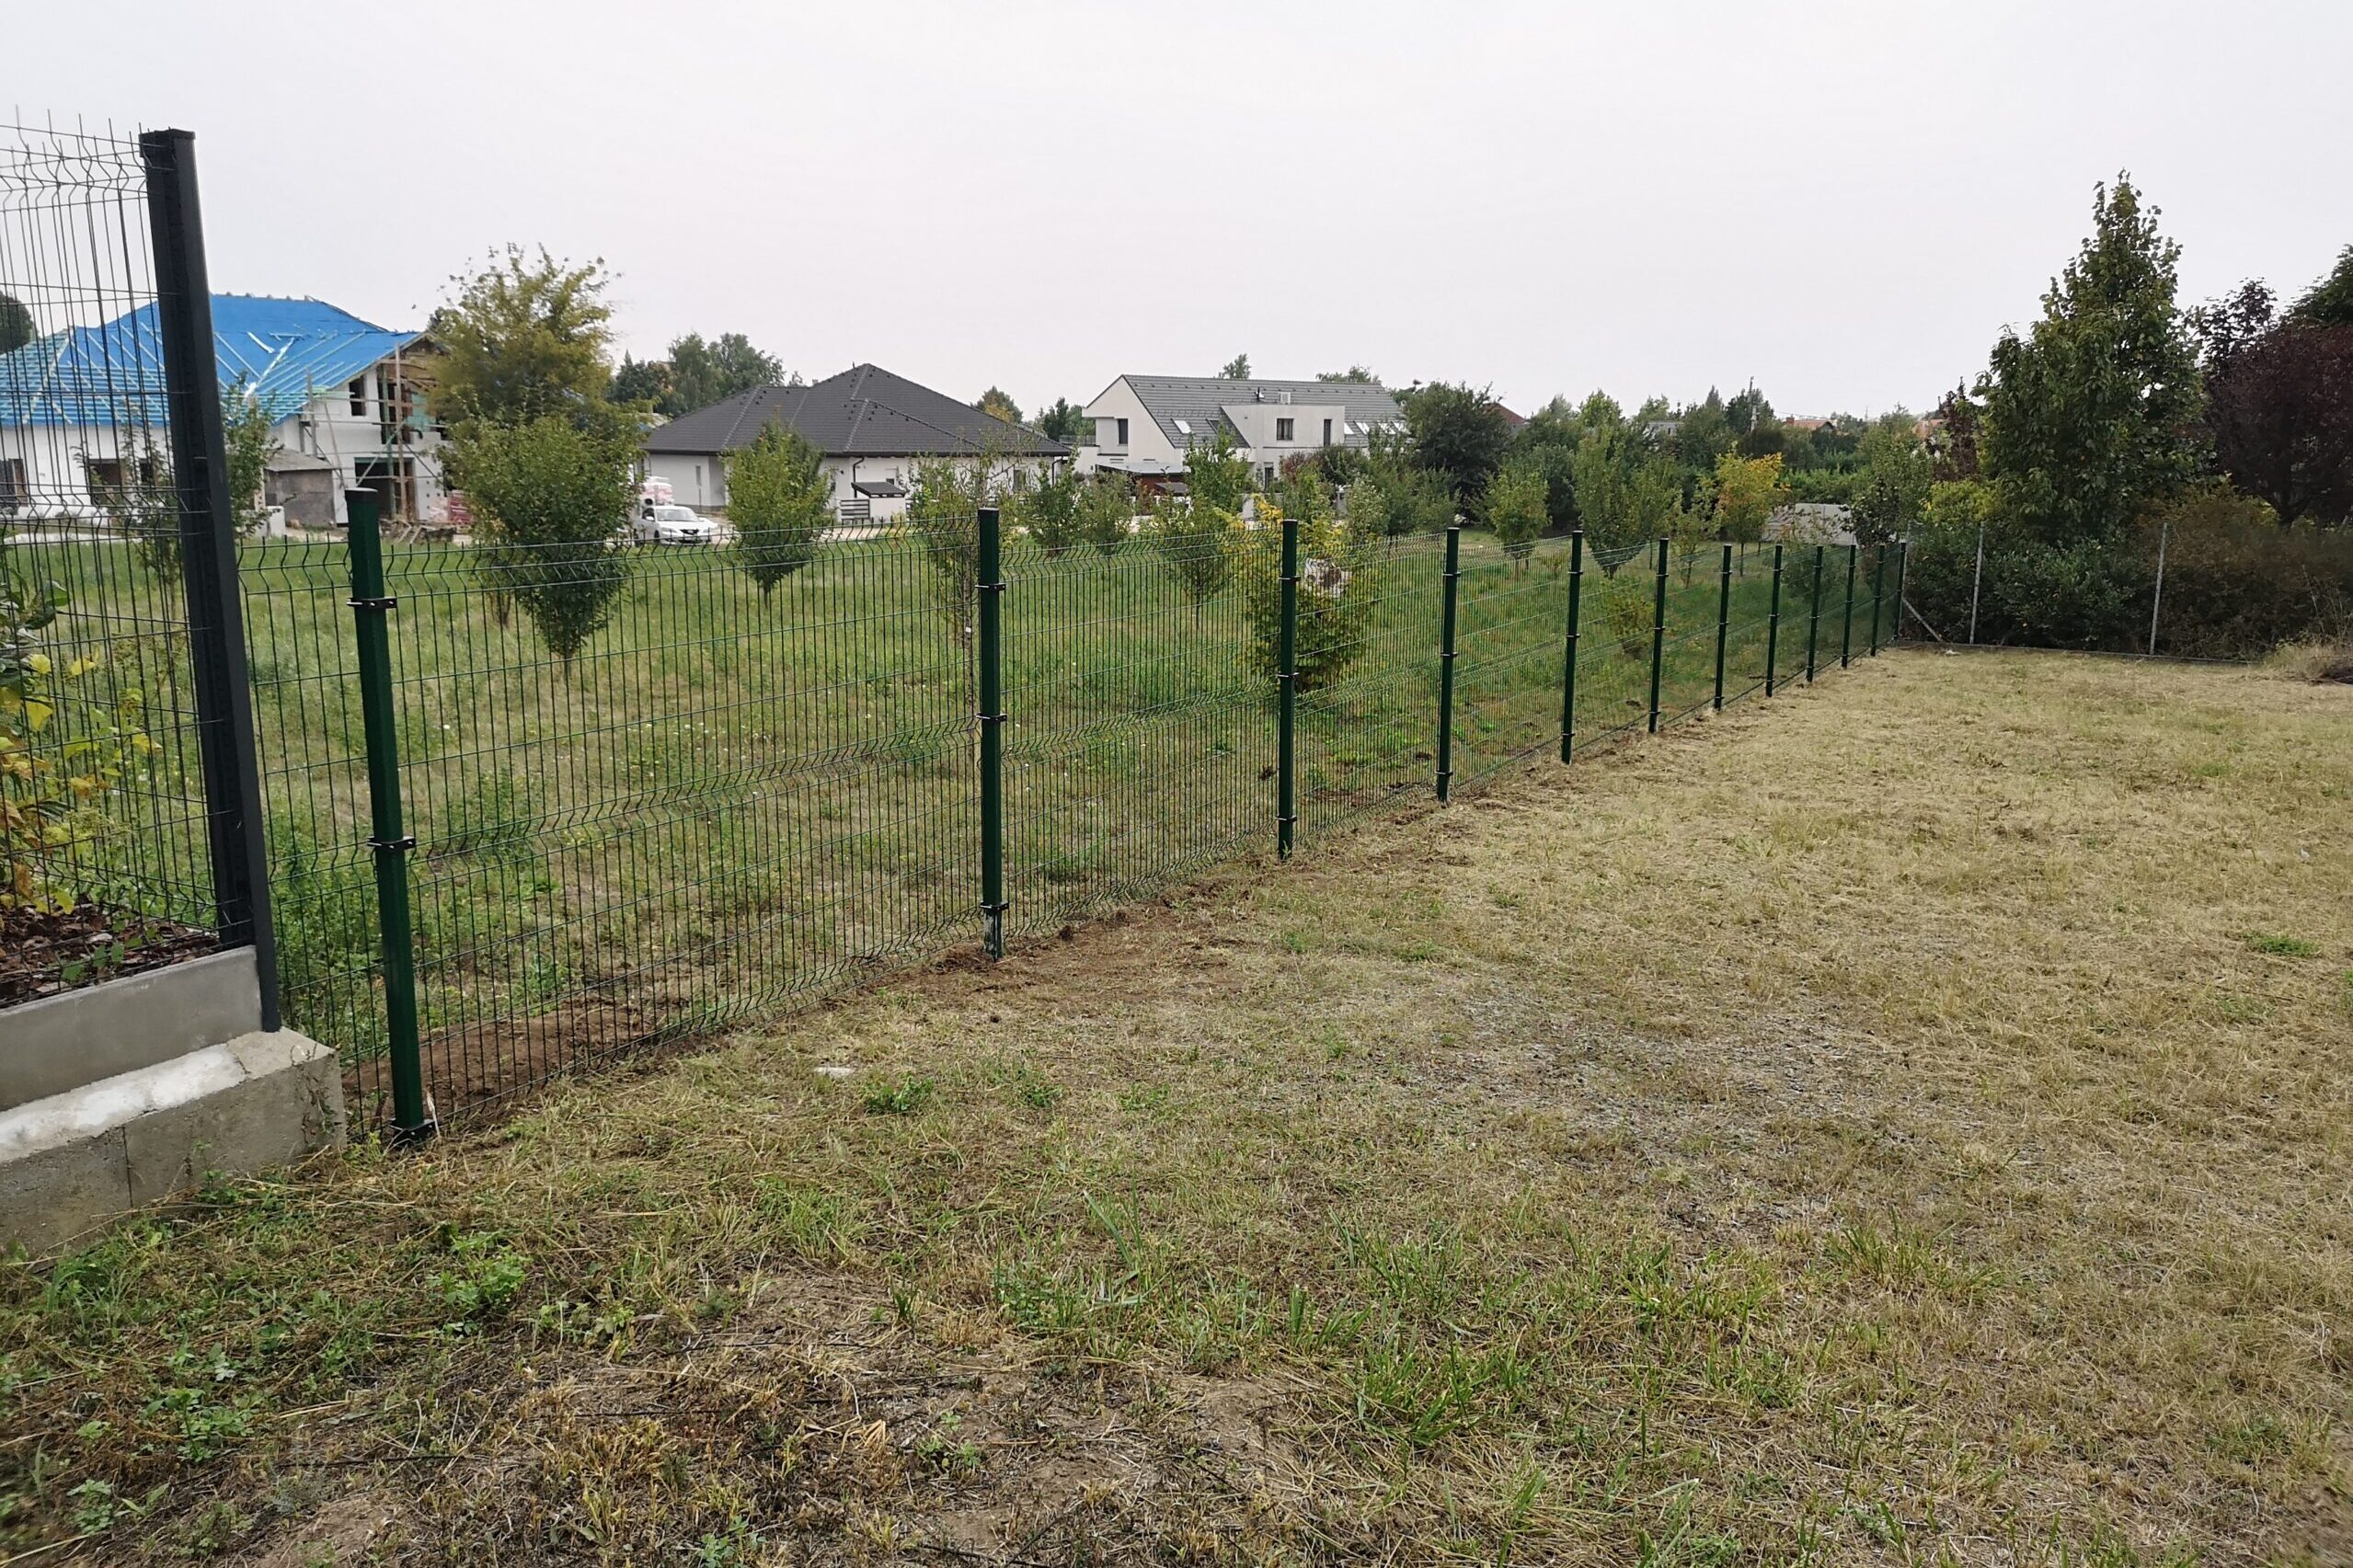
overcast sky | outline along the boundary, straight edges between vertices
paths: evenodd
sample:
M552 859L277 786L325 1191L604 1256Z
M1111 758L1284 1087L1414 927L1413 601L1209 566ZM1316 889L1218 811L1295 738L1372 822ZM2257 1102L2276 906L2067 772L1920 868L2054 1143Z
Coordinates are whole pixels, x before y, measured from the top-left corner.
M1271 377L1369 363L1387 379L1486 383L1522 412L1556 392L1688 397L1755 380L1784 413L1919 407L1980 366L1999 327L2024 322L2086 227L2094 182L2129 167L2182 245L2185 299L2204 299L2251 275L2300 290L2353 240L2353 5L2341 0L1613 1L1610 4L1030 3L694 4L694 0L252 5L120 0L105 9L11 6L0 91L25 117L185 127L196 132L215 287L321 297L389 326L420 325L455 271L507 240L609 263L626 346L647 356L683 331L741 331L811 379L864 359L968 399L995 382L1022 403L1089 398L1120 372L1210 373L1237 351Z

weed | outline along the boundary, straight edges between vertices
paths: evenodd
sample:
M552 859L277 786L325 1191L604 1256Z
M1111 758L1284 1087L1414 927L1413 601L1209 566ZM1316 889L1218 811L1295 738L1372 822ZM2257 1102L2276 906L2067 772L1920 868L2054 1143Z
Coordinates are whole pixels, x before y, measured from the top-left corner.
M862 1103L868 1115L905 1116L915 1115L930 1103L935 1093L935 1082L928 1077L909 1079L891 1083L879 1084L867 1093Z

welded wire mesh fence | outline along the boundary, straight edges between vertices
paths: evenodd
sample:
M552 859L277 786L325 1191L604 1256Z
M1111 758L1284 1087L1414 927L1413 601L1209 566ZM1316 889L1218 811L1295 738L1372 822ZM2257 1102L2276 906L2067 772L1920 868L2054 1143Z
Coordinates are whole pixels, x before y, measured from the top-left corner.
M250 754L233 595L220 591L232 524L221 501L220 415L188 137L166 132L132 140L85 131L0 126L0 1004L227 944L267 943L246 826Z
M923 533L834 542L766 594L727 548L570 547L565 562L429 544L384 544L399 781L406 806L420 1072L443 1118L610 1056L715 1029L983 936L983 675L1001 670L1003 885L1006 929L1017 938L1176 885L1211 864L1275 847L1281 773L1280 528L1196 537L1146 526L1116 547L1050 553L1006 530L994 621L970 562L936 522ZM290 1018L347 1052L362 1116L387 1116L392 1063L405 1045L386 1036L349 561L338 544L252 544L244 562ZM1476 533L1461 540L1454 725L1458 788L1560 746L1570 583L1581 580L1576 749L1646 725L1654 652L1661 655L1662 723L1711 704L1718 624L1727 633L1727 702L1762 689L1771 550L1740 553L1727 601L1717 546L1669 565L1667 635L1654 638L1655 555L1568 570L1572 541L1549 539L1520 559ZM1427 536L1355 545L1322 533L1302 553L1293 589L1298 845L1311 851L1351 818L1434 798L1445 542ZM604 626L568 663L545 653L529 593L610 576L616 582Z

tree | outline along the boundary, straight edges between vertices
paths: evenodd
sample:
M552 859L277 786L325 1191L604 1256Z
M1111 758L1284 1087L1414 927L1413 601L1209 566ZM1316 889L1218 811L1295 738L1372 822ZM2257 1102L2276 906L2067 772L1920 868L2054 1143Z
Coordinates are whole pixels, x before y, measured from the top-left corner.
M1726 417L1727 428L1736 439L1746 437L1758 430L1777 424L1771 402L1751 383L1726 404Z
M1251 369L1248 357L1245 353L1237 355L1222 368L1219 373L1219 379L1234 381L1250 380Z
M636 361L626 354L614 374L607 394L614 403L648 406L658 412L670 413L677 407L674 390L668 363L661 360Z
M917 461L913 488L904 515L908 529L924 544L935 605L941 611L959 648L971 650L976 617L978 552L978 509L989 501L986 462L943 457Z
M1680 461L1697 473L1713 472L1720 457L1731 450L1737 438L1731 428L1726 406L1716 389L1711 388L1704 400L1682 411L1673 441Z
M1294 648L1299 691L1321 690L1337 681L1368 648L1367 630L1379 596L1379 565L1371 538L1337 521L1326 509L1298 518L1301 580L1298 586ZM1261 508L1262 529L1248 536L1241 569L1244 608L1251 635L1250 661L1259 674L1280 675L1281 589L1280 572L1280 510L1269 502Z
M2126 176L2096 189L2093 234L2044 297L2042 315L2025 339L2006 333L1996 345L1982 389L1987 408L1980 444L1983 464L2011 511L2035 538L2060 547L2116 539L2152 504L2175 491L2193 470L2188 433L2198 413L2198 383L2195 351L2175 302L2178 247L2157 232L2157 216Z
M1018 425L1022 423L1021 410L1010 395L993 384L977 400L975 406L979 410L1008 424Z
M1071 403L1066 398L1058 398L1052 406L1040 410L1035 428L1050 440L1073 447L1093 443L1093 422L1085 417L1081 406Z
M1787 499L1788 490L1783 480L1781 457L1777 454L1746 460L1727 450L1715 464L1715 517L1719 536L1729 540L1751 542L1762 540L1767 519Z
M1330 383L1360 383L1378 386L1382 384L1379 376L1368 367L1360 364L1350 366L1347 371L1317 372L1315 379L1319 382Z
M1578 416L1583 433L1569 464L1578 518L1590 544L1601 552L1605 570L1614 572L1615 565L1609 553L1635 544L1643 537L1633 504L1634 474L1643 459L1640 444L1613 401L1598 392L1588 399Z
M223 395L224 432L234 525L242 531L258 526L264 514L264 494L268 464L282 449L273 434L273 420L241 376Z
M1542 460L1532 452L1521 452L1504 463L1488 486L1486 508L1487 523L1512 563L1515 573L1523 571L1536 543L1550 524L1547 498L1547 484Z
M1230 433L1222 424L1208 441L1195 441L1188 452L1188 492L1193 504L1238 515L1253 487L1251 464L1236 449Z
M1371 439L1364 475L1376 485L1381 534L1392 540L1416 532L1440 532L1456 517L1456 499L1446 477L1416 463L1409 436L1378 429Z
M1098 470L1093 482L1080 491L1078 509L1078 531L1080 537L1107 557L1114 554L1130 537L1134 518L1134 491L1126 476L1112 470Z
M557 414L546 414L518 424L482 423L456 439L468 499L477 518L473 564L494 596L520 605L567 672L578 652L606 622L627 578L627 565L618 546L635 506L634 442L622 431L584 428Z
M2199 329L2207 343L2205 432L2218 466L2241 491L2267 502L2283 524L2312 517L2332 524L2353 519L2353 326L2314 326L2301 313L2273 321L2268 291L2250 283L2229 300L2198 313Z
M2353 327L2353 246L2347 246L2332 270L2300 299L2290 314L2297 325L2317 327Z
M824 471L822 454L796 432L778 423L766 425L751 444L726 456L729 518L739 532L730 558L758 584L764 600L782 579L813 561L824 533L833 519L832 481Z
M659 410L673 417L700 409L759 386L777 384L786 379L780 360L755 348L743 334L730 332L707 342L698 334L689 333L674 340L669 347L667 361L671 386L670 404Z
M579 265L557 259L543 247L534 260L511 245L472 275L453 278L456 297L434 313L430 330L444 352L435 370L441 405L455 420L518 424L553 414L584 424L600 422L612 379L606 357L613 338L611 308L603 297L610 280L600 259Z
M17 298L0 292L0 353L6 353L31 342L37 334L34 321L28 308Z
M1190 602L1197 627L1204 606L1220 592L1233 574L1236 544L1243 537L1239 518L1232 510L1204 503L1196 494L1189 505L1180 506L1165 498L1154 508L1146 529L1154 553Z
M1415 391L1405 399L1405 414L1415 462L1446 479L1459 509L1475 513L1512 439L1512 430L1488 389L1439 382Z
M1050 468L1034 486L1015 495L1015 514L1020 524L1049 558L1062 556L1079 542L1079 495L1083 481L1075 469L1065 464Z
M1880 544L1904 535L1920 517L1934 479L1933 460L1917 434L1917 420L1900 408L1874 422L1859 440L1857 451L1859 477L1852 507L1858 539L1866 544Z

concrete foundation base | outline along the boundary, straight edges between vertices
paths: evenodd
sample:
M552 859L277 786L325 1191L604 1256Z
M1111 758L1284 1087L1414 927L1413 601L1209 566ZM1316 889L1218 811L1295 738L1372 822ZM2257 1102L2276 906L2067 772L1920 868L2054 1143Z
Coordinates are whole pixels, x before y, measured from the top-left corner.
M240 1173L291 1162L343 1141L345 1131L340 1066L333 1051L296 1033L255 1031L0 1111L0 1242L17 1242L36 1253L52 1250L125 1210L189 1189L212 1172Z

